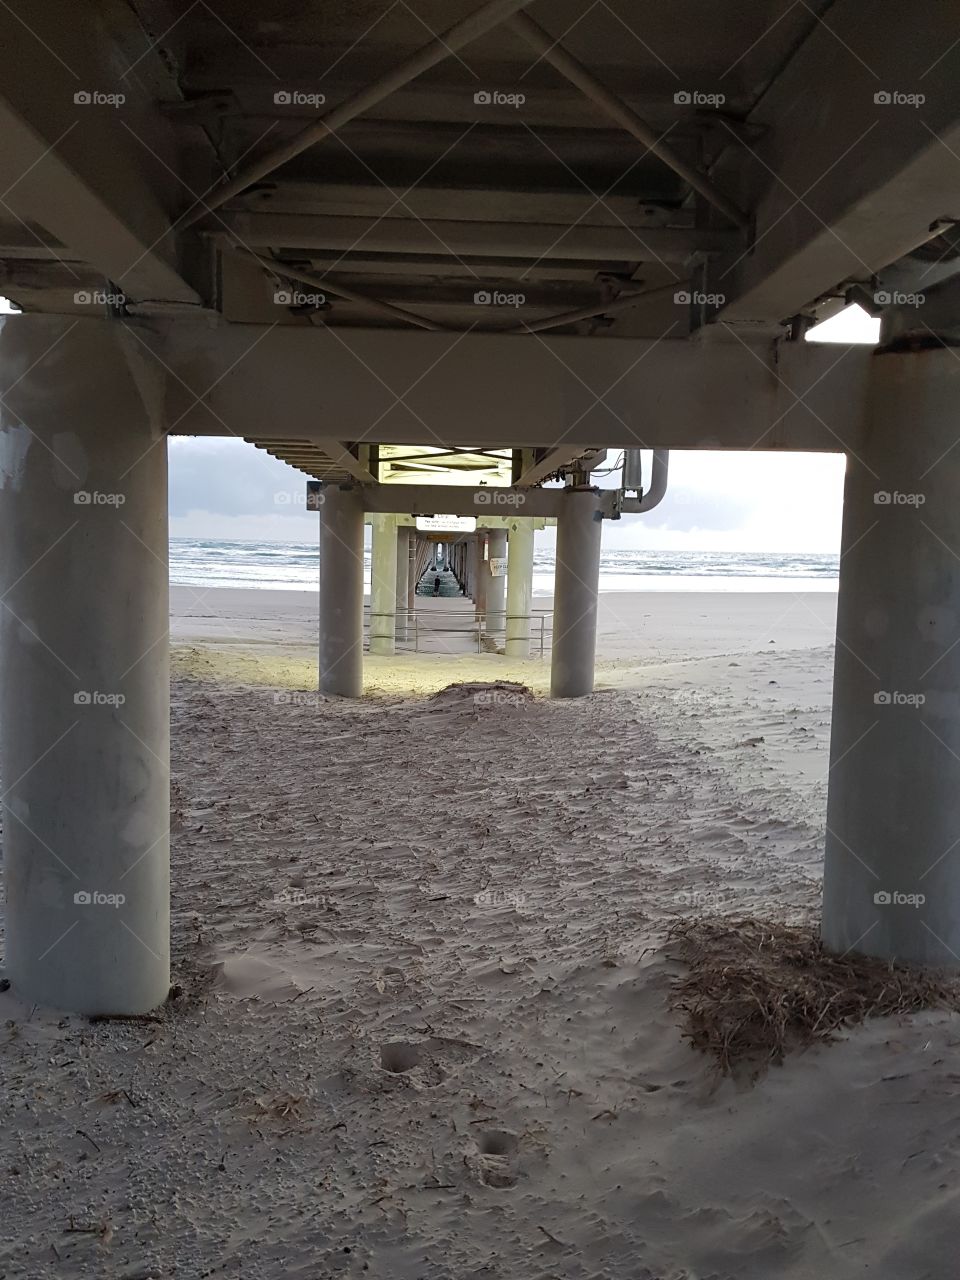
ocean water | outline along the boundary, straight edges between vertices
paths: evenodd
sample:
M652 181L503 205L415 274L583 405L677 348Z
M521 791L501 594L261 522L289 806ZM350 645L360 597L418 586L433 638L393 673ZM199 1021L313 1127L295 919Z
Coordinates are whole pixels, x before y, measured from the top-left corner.
M751 552L669 552L609 550L601 554L600 591L833 591L837 589L838 556L834 554ZM204 587L234 587L273 590L316 590L318 581L318 554L316 544L202 540L171 538L171 582ZM537 548L534 566L534 595L549 596L553 593L554 550ZM370 560L368 550L365 557L365 581L369 586Z

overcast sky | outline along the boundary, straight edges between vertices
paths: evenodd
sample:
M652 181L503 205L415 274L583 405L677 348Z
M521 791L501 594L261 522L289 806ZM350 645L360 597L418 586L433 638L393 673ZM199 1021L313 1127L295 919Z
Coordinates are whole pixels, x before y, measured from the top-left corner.
M844 458L840 455L677 451L672 452L668 496L654 512L604 524L604 547L662 550L750 550L835 552L839 547ZM239 440L215 438L173 438L170 442L170 535L195 538L315 542L317 517L304 511L305 476ZM841 315L819 328L823 340L876 342L877 323L861 313Z

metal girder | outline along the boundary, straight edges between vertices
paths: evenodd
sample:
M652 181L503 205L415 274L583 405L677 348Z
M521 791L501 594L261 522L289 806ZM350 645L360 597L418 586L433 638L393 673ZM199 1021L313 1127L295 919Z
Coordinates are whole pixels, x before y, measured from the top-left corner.
M433 220L428 224L411 219L385 218L315 217L303 214L226 212L213 234L219 238L224 224L239 243L253 249L270 247L348 252L446 255L454 258L477 256L543 260L652 261L683 263L696 253L725 253L745 243L741 234L725 230L659 228L523 222L474 222L463 220Z
M330 458L334 465L338 466L356 480L366 484L377 483L377 478L352 455L344 443L329 437L319 437L316 442L321 450Z
M343 284L334 284L325 276L277 262L272 259L262 257L245 248L232 244L228 247L238 255L259 265L274 275L302 282L322 291L327 291L345 300L360 304L391 320L401 320L427 330L441 330L444 326L418 315L358 292Z
M584 451L582 446L561 446L547 451L544 456L524 469L516 481L516 487L521 488L538 484L561 468L575 461Z
M790 343L715 341L515 337L480 333L448 335L352 329L346 338L325 330L292 326L208 326L156 322L137 331L175 377L167 379L168 429L185 434L235 434L263 439L288 436L291 422L350 441L501 447L645 447L763 449L856 450L864 432L862 403L874 356L869 349Z
M406 514L412 517L437 514L482 517L495 516L556 517L562 512L565 492L562 488L521 490L514 488L491 486L476 487L403 484L361 485L358 490L366 512L382 514ZM612 516L616 508L616 490L607 490L601 496L601 508L605 516Z
M14 55L4 59L0 97L0 189L3 208L25 224L37 225L50 234L44 241L48 252L56 243L65 246L67 259L78 259L90 264L132 301L198 307L201 299L178 269L169 218L155 192L162 166L154 162L163 145L153 134L152 104L135 103L135 85L119 82L114 68L108 66L106 42L97 43L98 29L79 5L59 0L30 8L31 35L9 5L0 6L0 47ZM125 93L124 112L74 97L93 91ZM54 53L61 49L70 63Z
M552 65L629 133L737 226L746 227L750 219L707 176L674 152L657 135L630 107L608 89L581 63L564 49L562 45L525 13L517 13L508 22L508 27L527 42L544 60Z
M383 76L364 87L317 121L309 125L289 141L241 168L234 177L214 190L183 222L189 226L266 176L316 143L334 135L342 126L371 108L394 92L501 23L532 0L488 0L480 8L439 35Z
M265 189L254 188L225 208L221 213L254 213L297 214L302 216L408 220L412 217L486 223L504 218L512 222L551 223L578 223L585 226L634 226L639 230L654 229L667 224L678 229L692 229L693 221L689 211L654 207L645 215L637 197L606 192L601 203L585 188L562 190L523 190L515 188L479 189L421 183L406 192L400 206L389 188L371 183L325 183L321 186L307 183L278 180Z
M751 252L709 265L707 290L726 296L718 319L733 322L778 322L798 313L845 280L869 281L872 275L929 238L937 219L960 216L960 104L953 51L957 37L956 10L951 4L924 5L923 20L905 29L903 7L895 3L864 4L862 0L835 0L826 22L818 23L751 114L748 122L766 130L763 139L750 149L741 141L733 145L725 163L737 166L755 212L755 236ZM924 103L897 102L897 96L923 95Z

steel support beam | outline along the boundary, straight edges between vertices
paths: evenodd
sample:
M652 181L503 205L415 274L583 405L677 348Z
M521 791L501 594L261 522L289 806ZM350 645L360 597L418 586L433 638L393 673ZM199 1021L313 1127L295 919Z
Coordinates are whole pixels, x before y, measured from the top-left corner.
M705 174L687 162L663 142L659 136L626 104L597 79L582 63L563 48L562 44L525 13L517 13L508 22L508 27L524 40L547 62L561 73L647 149L687 182L690 187L719 210L737 226L746 226L749 218Z
M734 169L756 215L752 250L709 265L707 289L726 296L719 318L730 322L780 323L847 280L870 281L872 275L929 238L931 225L945 217L960 217L960 188L957 181L960 147L960 97L956 89L956 12L950 4L924 5L923 18L906 37L902 7L892 3L865 5L862 0L838 0L830 6L828 21L813 23L809 35L746 121L764 135L751 150L734 138L724 163ZM923 96L923 103L896 102L896 92Z
M582 446L560 446L549 450L538 460L532 463L522 471L516 482L518 488L535 485L543 481L565 466L573 462L585 452Z
M4 57L0 104L0 201L22 224L42 227L49 235L38 240L38 246L63 245L66 258L87 262L110 282L132 302L141 302L152 307L199 307L202 301L180 272L170 218L157 190L179 186L162 154L174 152L150 102L138 100L137 85L117 76L115 53L94 38L100 29L78 5L65 0L30 7L29 29L9 5L0 6L0 47L12 56ZM125 98L122 111L82 100L92 87L103 93L122 92ZM71 77L58 67L51 49L69 50Z
M329 437L320 437L315 441L321 451L330 459L333 464L349 474L355 480L364 484L377 482L375 476L357 460L344 443Z
M358 487L365 510L378 515L387 514L476 516L480 522L485 515L522 514L527 517L556 517L563 509L563 489L527 489L487 486L477 488L459 485L423 485L392 483L378 486L363 485ZM616 499L615 490L606 490L600 500L605 514L612 517Z
M512 16L532 0L489 0L484 5L437 36L417 52L340 104L320 120L311 124L286 143L242 167L235 176L212 192L198 208L194 209L183 225L190 225L206 215L207 211L217 208L318 142L330 137L351 120L362 114L428 70Z
M335 253L390 253L422 256L493 257L546 260L645 261L683 263L696 253L726 253L745 244L742 236L725 230L633 227L622 223L600 227L582 224L432 220L429 224L395 217L372 220L368 218L318 217L298 214L228 212L220 215L214 235L219 239L224 222L240 244L256 249L329 251ZM268 262L272 270L284 271L280 263ZM269 261L253 255L262 266ZM349 265L349 260L341 264L341 271Z

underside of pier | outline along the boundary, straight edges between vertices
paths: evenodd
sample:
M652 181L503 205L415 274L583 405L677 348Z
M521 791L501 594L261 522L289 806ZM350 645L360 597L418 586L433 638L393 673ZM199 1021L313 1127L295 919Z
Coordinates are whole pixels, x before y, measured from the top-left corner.
M667 449L809 450L847 454L823 928L828 946L925 964L960 965L960 872L955 854L960 736L959 358L960 60L953 4L926 4L921 25L895 0L768 0L594 7L567 0L429 0L410 6L190 3L186 0L13 0L0 6L0 289L19 309L0 329L0 735L10 979L27 999L85 1013L142 1014L166 999L169 983L166 440L172 434L239 436L302 471L319 524L321 691L349 698L362 694L364 520L374 529L369 650L386 655L405 640L413 592L432 568L450 574L512 658L529 655L534 527L556 520L558 545L551 694L567 699L592 692L600 541L604 521L651 509L663 490ZM855 300L883 319L877 349L824 347L803 340L810 327ZM656 450L655 469L619 492L599 489L594 473L617 451ZM890 894L911 895L923 863L924 909L891 906Z

